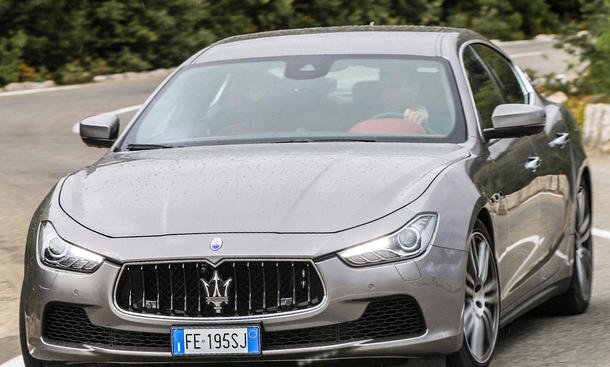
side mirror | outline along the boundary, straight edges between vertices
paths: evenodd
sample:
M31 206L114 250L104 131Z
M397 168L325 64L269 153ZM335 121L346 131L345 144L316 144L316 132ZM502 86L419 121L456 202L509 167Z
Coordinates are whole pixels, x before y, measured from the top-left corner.
M94 147L106 148L112 146L118 135L119 127L119 118L115 115L96 115L84 119L79 124L80 137L86 145Z
M492 122L494 127L483 131L484 138L487 140L495 138L510 138L536 134L540 132L544 129L546 118L546 112L544 108L537 106L522 104L500 104L494 110L492 116Z

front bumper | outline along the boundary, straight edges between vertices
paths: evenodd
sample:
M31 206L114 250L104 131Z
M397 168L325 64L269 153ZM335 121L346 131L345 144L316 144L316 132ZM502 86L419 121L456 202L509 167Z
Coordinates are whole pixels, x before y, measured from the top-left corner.
M263 350L262 360L316 360L361 357L413 357L452 353L460 348L462 340L462 319L466 252L435 246L431 246L425 255L413 260L362 268L349 267L336 257L317 262L317 266L325 285L327 296L322 306L311 311L287 315L267 316L247 321L263 323L264 332L304 329L347 322L360 318L371 300L389 296L408 295L414 298L420 306L427 329L422 336L400 339L369 339L322 346ZM92 324L112 329L152 333L168 333L172 324L201 324L201 321L191 321L151 318L124 313L116 308L113 299L115 281L121 267L107 261L95 273L85 274L54 270L38 263L26 277L23 290L26 334L30 354L36 359L82 362L182 362L181 357L172 357L168 347L167 351L154 351L128 347L114 348L92 345L57 342L43 338L43 313L48 303L57 302L83 305ZM213 321L222 324L222 319ZM211 361L208 357L201 361Z

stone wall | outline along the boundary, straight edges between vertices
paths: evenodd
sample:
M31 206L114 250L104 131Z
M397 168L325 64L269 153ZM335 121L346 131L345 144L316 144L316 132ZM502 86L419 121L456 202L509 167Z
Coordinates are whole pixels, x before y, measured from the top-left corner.
M610 104L596 103L597 104L586 104L583 129L583 138L585 144L602 150L606 152L610 152Z

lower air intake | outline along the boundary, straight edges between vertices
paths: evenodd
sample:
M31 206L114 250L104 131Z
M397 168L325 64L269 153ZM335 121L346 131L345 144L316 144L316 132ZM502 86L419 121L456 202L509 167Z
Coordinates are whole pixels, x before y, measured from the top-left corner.
M356 320L339 324L310 328L263 333L263 350L272 350L327 345L369 339L376 341L415 337L425 334L426 326L421 311L416 301L410 295L375 299L370 302L362 316ZM83 307L78 305L54 303L47 306L43 320L43 337L50 342L97 345L107 347L119 347L137 350L144 350L170 352L170 333L152 333L136 332L114 329L93 325L89 320Z
M296 330L291 330L272 332L266 332L263 336L264 350L292 348L302 346L311 346L341 343L360 340L374 339L378 341L385 339L400 338L408 338L423 335L427 330L421 310L415 299L409 296L400 296L376 299L369 303L363 315L358 320L332 325Z

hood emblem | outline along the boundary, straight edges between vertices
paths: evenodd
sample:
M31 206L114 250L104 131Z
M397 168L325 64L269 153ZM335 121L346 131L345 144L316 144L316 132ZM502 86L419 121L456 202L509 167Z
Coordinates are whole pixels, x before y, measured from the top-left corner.
M205 299L206 303L214 306L214 311L218 314L222 313L222 306L228 304L229 298L229 288L233 278L228 278L228 280L224 281L219 277L218 271L215 270L212 277L209 281L205 281L202 277L200 280L203 285L205 292Z
M217 251L218 250L222 247L223 243L222 239L218 237L217 237L213 239L212 240L210 243L210 247L213 251Z

